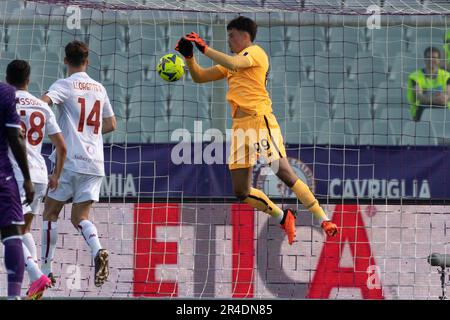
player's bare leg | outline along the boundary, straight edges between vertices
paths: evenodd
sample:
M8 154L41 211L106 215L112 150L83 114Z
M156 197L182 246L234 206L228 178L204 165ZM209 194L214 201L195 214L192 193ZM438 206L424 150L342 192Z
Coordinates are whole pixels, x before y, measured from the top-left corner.
M72 205L71 221L75 228L77 228L82 234L91 251L95 266L95 285L98 287L102 285L107 279L109 275L109 258L107 250L102 248L98 236L98 232L95 226L89 219L89 215L92 205L92 201L84 201L86 202L77 203Z
M55 251L58 236L57 223L58 217L61 211L64 206L65 202L55 200L47 196L45 200L43 216L42 237L41 258L42 256L41 268L42 272L49 277L52 282L53 287L56 282L52 270L52 263Z
M250 205L255 208L268 214L277 219L281 226L285 231L288 237L289 245L294 242L296 230L295 223L296 215L295 211L288 209L284 211L275 204L261 191L252 187L252 167L248 168L234 169L230 171L231 173L233 188L235 194L238 199Z
M306 184L300 180L293 170L286 158L280 158L275 165L277 169L276 175L295 193L297 197L300 201L314 216L321 224L322 229L330 236L335 236L338 231L336 225L330 221L324 211L320 206L317 200L314 195Z

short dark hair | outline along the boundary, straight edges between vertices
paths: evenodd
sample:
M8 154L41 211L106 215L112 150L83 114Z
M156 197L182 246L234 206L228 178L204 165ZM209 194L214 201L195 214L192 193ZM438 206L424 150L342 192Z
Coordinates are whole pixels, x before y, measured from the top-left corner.
M31 69L29 64L27 61L23 60L13 60L8 64L6 72L6 79L9 84L15 86L22 86L26 84L30 77L30 73Z
M257 25L252 19L242 16L240 16L230 21L227 26L227 30L234 29L235 29L249 33L252 42L253 42L256 36L257 32Z
M433 52L437 52L439 56L439 58L441 57L441 53L439 49L435 47L431 46L429 47L427 47L424 52L424 57L431 56Z
M69 64L75 67L79 67L80 66L86 62L89 54L89 49L87 45L83 42L82 41L74 40L66 45L65 50L66 59Z

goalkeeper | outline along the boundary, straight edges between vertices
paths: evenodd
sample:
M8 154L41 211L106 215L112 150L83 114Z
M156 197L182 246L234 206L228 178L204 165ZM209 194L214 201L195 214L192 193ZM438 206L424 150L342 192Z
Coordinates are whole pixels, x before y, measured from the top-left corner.
M251 187L252 169L258 157L264 157L274 170L276 174L296 195L300 201L320 222L322 227L328 235L333 236L337 235L337 226L331 222L306 184L297 177L286 158L286 154L280 128L272 111L270 98L266 88L269 65L268 57L262 48L257 45L253 44L258 27L254 21L246 17L240 16L231 21L227 26L229 48L235 55L231 56L218 51L208 46L200 36L193 32L180 39L175 49L184 56L192 78L194 82L201 83L227 78L229 89L227 93L227 100L232 107L233 131L229 164L234 192L238 199L274 217L287 234L290 245L294 242L296 231L295 223L296 211L288 209L283 210L276 205L260 190ZM204 54L218 64L208 68L203 68L198 65L193 55L193 43Z

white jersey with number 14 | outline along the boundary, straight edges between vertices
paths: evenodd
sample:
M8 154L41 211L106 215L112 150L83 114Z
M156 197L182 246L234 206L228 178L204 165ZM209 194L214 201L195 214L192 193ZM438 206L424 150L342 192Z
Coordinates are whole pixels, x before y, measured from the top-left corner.
M100 176L104 176L104 158L103 149L102 126L103 119L111 117L114 115L107 93L103 85L89 77L86 72L77 72L67 78L58 80L51 85L46 95L51 99L54 104L60 105L60 113L58 122L64 136L67 147L67 156L64 168L75 172ZM54 162L55 160L55 152L49 158Z

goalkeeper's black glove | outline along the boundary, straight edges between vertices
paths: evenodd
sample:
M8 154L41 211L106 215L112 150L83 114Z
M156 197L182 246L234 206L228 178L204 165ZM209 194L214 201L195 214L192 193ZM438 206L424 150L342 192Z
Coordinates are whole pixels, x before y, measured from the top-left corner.
M185 36L187 40L194 42L197 48L204 54L205 54L208 47L208 46L204 40L196 33L195 32L191 32Z
M193 56L193 45L191 41L189 41L183 37L178 41L178 42L175 48L176 51L181 52L179 53L185 57L185 59L191 59Z

